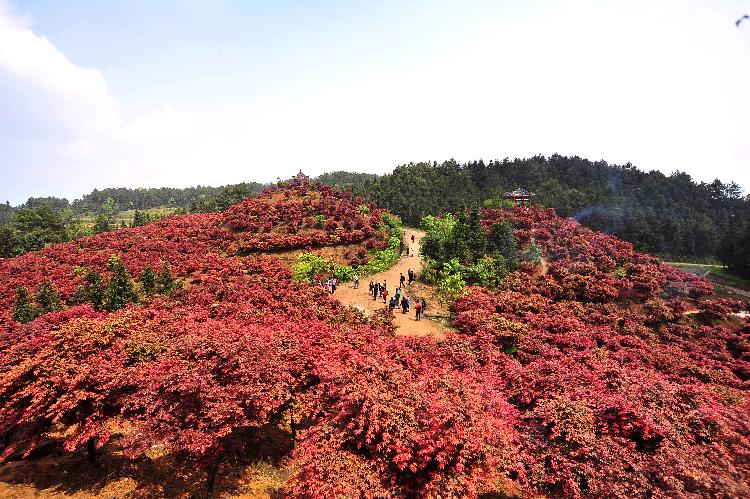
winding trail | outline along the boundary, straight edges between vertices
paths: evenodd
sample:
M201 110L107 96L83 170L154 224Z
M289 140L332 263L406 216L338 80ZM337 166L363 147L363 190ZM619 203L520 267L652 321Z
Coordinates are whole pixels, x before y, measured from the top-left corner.
M351 283L339 287L334 296L343 303L357 308L369 314L386 306L381 297L374 301L368 289L368 282L381 282L386 281L389 297L393 296L399 284L400 273L407 277L409 268L421 276L422 264L420 249L420 242L426 233L415 229L406 229L404 240L406 245L414 249L416 254L408 256L403 255L397 263L390 269L384 272L360 278L360 289L354 289ZM416 322L414 308L412 304L411 311L406 314L402 314L400 306L395 310L395 323L398 328L395 334L406 335L443 337L446 328L435 321L426 318ZM425 298L428 305L428 314L448 314L439 306L434 290L430 287L417 282L401 290L410 300L414 298ZM414 243L410 242L412 234L415 239Z

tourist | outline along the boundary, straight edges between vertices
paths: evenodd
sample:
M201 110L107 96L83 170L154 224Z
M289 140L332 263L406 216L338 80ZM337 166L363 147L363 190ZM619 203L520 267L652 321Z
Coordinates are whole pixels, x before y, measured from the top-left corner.
M414 243L415 241L415 237L413 233L411 236L411 242Z
M354 277L353 275L354 289L358 289L359 285L359 277L357 273L355 271Z
M389 301L388 306L388 308L392 313L398 303L398 299L394 297L392 297Z
M407 297L405 296L404 296L401 301L402 313L405 314L409 311L409 301Z
M422 309L422 305L418 300L415 305L415 320L419 321L421 318Z
M402 272L401 274L400 272L399 284L399 288L403 287L405 282L405 277Z

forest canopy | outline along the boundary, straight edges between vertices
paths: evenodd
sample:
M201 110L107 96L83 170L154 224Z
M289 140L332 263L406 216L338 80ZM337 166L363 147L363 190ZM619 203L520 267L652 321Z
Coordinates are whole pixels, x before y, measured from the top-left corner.
M589 228L611 234L633 243L638 250L658 255L669 260L720 261L739 274L750 273L750 202L736 183L696 182L687 174L679 171L666 175L658 171L643 172L631 164L611 165L604 161L592 161L575 156L552 155L510 160L474 161L462 164L455 161L410 163L396 167L391 173L383 175L338 171L317 176L317 180L336 188L347 190L399 215L406 225L417 226L425 216L460 212L465 209L482 207L484 201L519 187L534 192L534 203L555 209L561 216L572 217ZM81 237L81 228L74 225L84 213L95 215L109 210L111 215L127 210L145 210L162 207L172 208L175 213L223 211L233 204L259 193L263 185L252 182L219 187L198 186L189 188L127 189L123 188L96 190L73 202L58 198L30 198L24 205L14 208L6 204L0 210L0 238L0 256L12 256L56 242ZM17 224L19 210L36 208L47 205L63 219L68 234L49 229L48 224L30 229ZM117 225L103 221L100 228L110 230ZM43 236L27 234L38 229L45 231Z

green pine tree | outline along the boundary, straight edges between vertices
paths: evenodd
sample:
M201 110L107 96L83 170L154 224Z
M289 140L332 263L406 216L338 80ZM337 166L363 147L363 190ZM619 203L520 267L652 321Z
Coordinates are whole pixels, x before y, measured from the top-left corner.
M20 287L16 292L14 310L12 316L14 320L23 323L28 323L40 315L40 310L35 304L31 303L29 290L24 287Z
M143 292L148 295L152 295L156 290L156 275L150 265L146 265L142 273L140 274L139 279Z
M92 270L87 273L85 278L87 282L87 299L92 305L95 310L103 310L104 295L103 282L101 274Z
M101 213L97 215L93 229L93 232L96 234L107 232L110 230L110 219L105 213Z
M74 294L72 296L68 301L69 305L78 305L90 302L90 299L87 285L78 285L75 290Z
M504 258L509 270L515 270L518 263L518 251L512 226L508 221L496 224L492 226L489 238L489 249L493 252L500 255Z
M136 210L134 213L134 218L132 223L132 227L136 227L146 225L148 222L148 215L142 211Z
M172 293L176 287L176 283L171 273L171 269L169 263L166 261L164 261L160 272L157 281L157 289L160 294L168 295Z
M114 311L125 307L129 303L137 300L137 296L134 290L131 277L117 255L112 255L109 260L108 267L112 274L110 281L104 294L104 309L110 311Z
M48 281L43 281L38 285L35 297L35 302L41 307L41 313L45 313L62 310L62 303L60 299L59 293L52 283Z

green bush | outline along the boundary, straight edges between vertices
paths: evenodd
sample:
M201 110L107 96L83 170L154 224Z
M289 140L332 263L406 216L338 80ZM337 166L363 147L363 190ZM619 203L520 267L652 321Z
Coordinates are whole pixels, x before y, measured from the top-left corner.
M42 314L62 310L62 305L59 293L52 283L48 281L43 281L38 285L35 297L35 302L39 305Z
M113 254L108 261L108 268L112 274L112 276L104 293L104 299L103 308L110 312L124 308L128 303L137 301L137 295L133 287L130 275L118 256Z
M510 200L504 198L503 196L498 195L488 199L484 200L483 205L486 208L496 209L511 208L515 206L515 203Z
M400 257L400 249L403 236L403 232L401 220L397 217L386 213L383 215L383 219L379 225L379 229L385 231L389 234L388 246L384 249L376 252L372 254L367 264L360 268L363 275L370 275L386 271L391 267L397 263Z
M155 293L157 284L157 277L150 265L146 265L139 277L139 280L141 284L142 291L147 295L151 295Z
M457 299L463 295L466 284L462 278L460 273L454 274L443 274L438 285L438 290L440 297L444 304L450 305Z
M40 315L41 311L35 304L31 303L31 299L29 291L24 287L17 289L15 296L15 303L12 318L18 322L28 323Z
M356 271L350 266L334 264L334 275L339 282L351 282Z
M292 267L292 281L298 283L311 283L313 279L316 275L324 272L330 269L330 263L327 262L325 258L311 253L304 252L297 256L297 261Z

